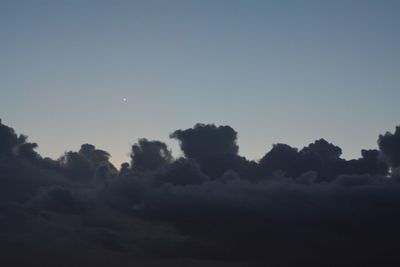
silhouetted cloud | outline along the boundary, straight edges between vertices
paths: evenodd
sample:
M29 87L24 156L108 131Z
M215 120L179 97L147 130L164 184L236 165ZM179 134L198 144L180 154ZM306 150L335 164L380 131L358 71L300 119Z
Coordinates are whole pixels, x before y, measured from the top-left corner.
M170 137L178 140L181 148L186 157L196 160L200 165L203 172L215 178L223 174L224 171L234 165L234 160L238 152L238 147L236 143L237 133L230 126L216 126L213 124L196 124L193 128L182 130L178 130L171 134Z
M196 124L193 128L182 130L177 130L169 136L178 140L179 140L182 150L186 157L195 159L200 162L201 162L210 158L231 155L236 155L238 152L238 147L236 143L237 136L237 132L228 126L216 126L213 124Z
M248 160L238 154L237 133L230 126L216 126L212 124L198 124L189 129L175 131L171 136L179 141L185 156L174 160L165 142L142 139L132 146L131 163L124 163L119 171L109 162L110 154L90 144L83 144L78 152L68 151L58 161L43 157L36 152L37 144L28 142L26 136L16 134L13 129L0 123L0 248L2 252L0 260L8 266L27 266L34 258L40 266L55 266L61 260L73 266L106 265L122 266L134 263L139 266L156 259L156 265L175 266L183 259L190 259L185 266L199 262L217 266L223 263L237 263L241 266L267 265L282 266L336 265L341 266L396 266L400 264L397 248L400 231L400 179L388 175L388 163L394 170L400 166L400 126L394 132L379 136L379 150L362 150L360 159L345 160L341 158L341 148L321 138L299 150L286 144L275 144L259 162Z
M201 172L200 168L197 163L189 159L179 159L159 171L154 177L156 182L162 184L182 185L193 184L200 184L208 180L210 178Z
M77 214L81 214L86 212L89 208L88 201L85 201L83 196L79 194L77 190L73 188L69 188L64 186L49 186L44 189L33 199L31 204L36 205L36 208L53 211L58 213Z
M339 158L342 153L342 152L341 148L330 143L323 139L318 139L320 140L317 140L313 143L302 149L301 152L305 154L309 154L322 160L335 160L339 159Z
M237 155L239 148L236 142L237 140L237 132L229 126L216 126L213 124L197 124L193 127L185 130L178 130L172 133L170 137L178 140L181 148L187 158L193 159L198 162L203 172L214 179L222 175L226 170L234 170L242 174L247 174L246 176L250 179L254 179L258 175L257 164Z
M379 135L378 143L379 147L383 154L385 158L391 166L395 168L400 167L400 126L397 126L394 134L387 132L383 135Z
M270 175L277 171L281 171L286 175L294 178L308 171L316 171L319 180L332 180L339 175L344 174L359 174L386 175L388 172L388 166L379 158L379 151L375 150L361 150L362 158L355 160L347 160L340 158L342 152L340 148L330 143L323 139L320 139L298 151L298 149L285 144L275 144L271 150L259 162L266 175Z
M18 136L14 131L13 129L3 124L2 123L0 119L0 153L4 154L5 153L11 153L13 148L17 147L16 146L25 142L26 138L25 136L21 135Z
M303 160L302 156L297 149L285 144L275 144L271 150L259 161L260 165L265 171L267 175L271 175L274 171L283 171L287 176L295 177L299 175L304 171Z
M398 211L400 207L400 184L396 181L383 177L366 175L362 176L339 176L335 181L328 183L315 182L316 177L314 173L307 173L297 179L290 179L283 176L276 176L268 180L253 183L240 178L237 174L231 173L219 180L205 182L201 184L181 185L174 186L166 184L150 189L134 207L134 212L152 219L174 223L180 230L196 239L215 245L208 252L210 257L217 255L223 259L238 260L256 259L274 264L290 265L311 263L344 265L354 262L374 265L373 260L390 256L391 263L397 260L395 249L397 237L400 233L396 225L400 222ZM365 255L366 250L372 254Z
M117 175L117 170L109 161L110 155L106 152L102 150L96 149L94 145L88 144L83 144L78 152L71 151L67 152L58 160L61 167L65 174L76 181L89 182L96 178L103 181L109 179L115 178Z
M341 173L352 174L362 175L363 174L380 175L384 176L388 174L388 165L381 159L379 150L362 150L361 153L362 157L356 160L351 160L347 161L343 160L339 161L339 166L340 164Z
M150 141L144 138L137 141L139 142L132 146L131 160L132 170L143 171L155 170L169 163L172 161L172 156L170 151L165 143L158 141Z

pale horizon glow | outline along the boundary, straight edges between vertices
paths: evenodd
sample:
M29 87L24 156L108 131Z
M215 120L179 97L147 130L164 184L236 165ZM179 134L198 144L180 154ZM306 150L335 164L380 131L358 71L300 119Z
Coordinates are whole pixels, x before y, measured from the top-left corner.
M112 154L112 162L117 165L129 159L130 146L142 137L166 142L176 157L182 155L177 142L168 138L174 130L192 127L197 123L214 123L218 125L229 125L237 131L240 154L254 160L261 158L275 143L285 143L300 149L321 137L343 148L343 158L359 158L361 148L376 148L378 135L393 130L399 124L400 70L400 1L200 1L42 1L1 1L0 6L0 91L0 117L3 123L28 136L30 141L39 143L38 153L57 159L65 151L78 149L82 143L90 143Z

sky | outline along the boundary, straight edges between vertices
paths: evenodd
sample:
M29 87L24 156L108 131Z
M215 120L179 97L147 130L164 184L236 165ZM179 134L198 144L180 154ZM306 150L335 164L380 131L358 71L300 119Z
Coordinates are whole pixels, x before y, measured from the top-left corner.
M29 140L39 144L39 151L42 155L57 158L66 150L78 150L81 144L89 142L111 153L113 163L118 164L129 159L130 146L142 137L164 141L172 148L175 156L181 155L177 141L169 139L169 134L176 130L189 128L199 122L231 126L238 132L239 153L250 159L260 159L275 143L282 142L300 148L322 137L341 147L345 158L358 158L362 148L376 148L377 136L399 125L400 70L400 1L394 1L123 1L6 1L0 0L0 117L4 123L29 136Z

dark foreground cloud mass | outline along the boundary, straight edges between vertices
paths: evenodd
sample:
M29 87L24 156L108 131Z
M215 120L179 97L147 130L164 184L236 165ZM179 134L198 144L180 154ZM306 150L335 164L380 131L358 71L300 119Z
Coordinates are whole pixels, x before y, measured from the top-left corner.
M228 126L216 126L212 124L197 124L193 128L175 131L171 136L179 141L184 157L174 159L165 143L141 139L132 146L131 162L122 164L119 170L110 163L108 153L90 144L83 144L78 151L68 151L58 159L44 158L35 151L38 145L29 142L26 136L16 134L14 130L0 122L0 261L3 266L251 266L400 266L398 244L400 236L400 126L392 133L388 132L378 138L378 150L362 150L360 159L346 160L341 158L342 149L322 138L300 149L278 143L258 161L251 161L239 155L236 131Z

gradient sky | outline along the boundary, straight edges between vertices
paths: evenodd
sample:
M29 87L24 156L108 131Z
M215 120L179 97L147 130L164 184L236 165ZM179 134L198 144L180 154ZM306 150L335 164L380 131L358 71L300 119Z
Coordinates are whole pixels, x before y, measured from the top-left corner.
M111 153L113 162L118 164L127 160L130 147L140 137L164 141L173 149L175 156L180 155L177 142L168 137L173 130L191 127L197 122L230 125L239 133L240 153L251 159L260 159L273 143L282 142L300 148L321 136L343 148L345 158L359 157L361 148L375 148L378 135L400 124L400 48L400 1L227 1L161 1L8 1L0 0L0 117L4 123L29 136L29 140L39 143L39 151L42 155L56 158L67 150L77 150L82 143L88 142Z

